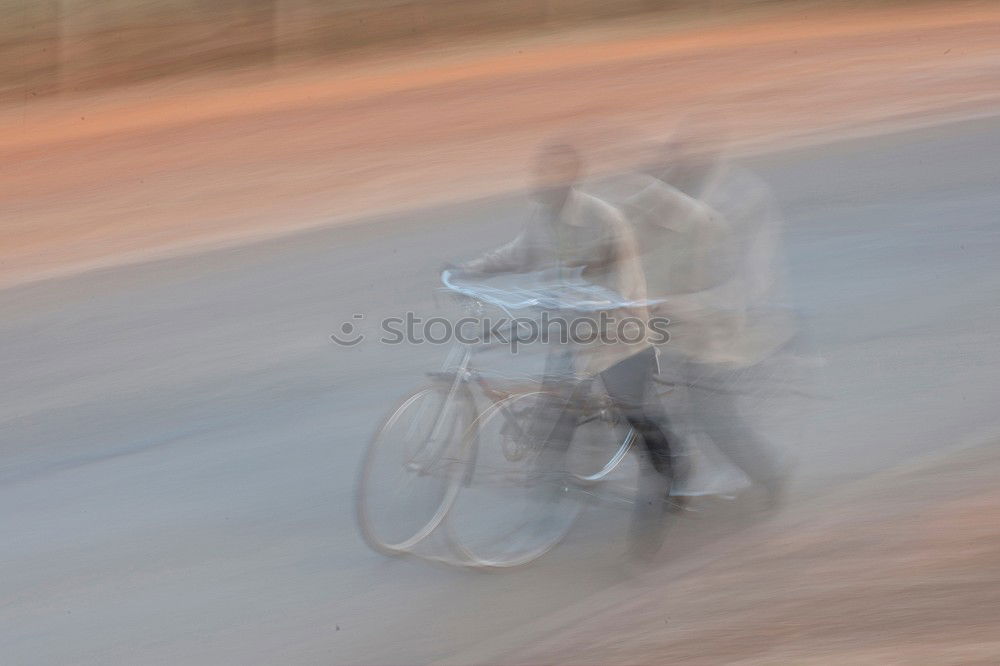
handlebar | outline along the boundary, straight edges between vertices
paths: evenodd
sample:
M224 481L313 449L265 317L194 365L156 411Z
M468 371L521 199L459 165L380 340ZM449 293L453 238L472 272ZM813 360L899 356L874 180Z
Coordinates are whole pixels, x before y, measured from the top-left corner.
M536 308L561 311L596 312L627 308L643 307L663 303L663 299L626 300L612 290L586 281L581 277L582 269L574 269L569 278L561 277L554 280L550 277L538 277L541 282L550 281L552 286L527 288L514 286L503 288L483 284L465 285L455 282L453 269L442 271L441 280L444 287L451 291L497 307L505 311Z

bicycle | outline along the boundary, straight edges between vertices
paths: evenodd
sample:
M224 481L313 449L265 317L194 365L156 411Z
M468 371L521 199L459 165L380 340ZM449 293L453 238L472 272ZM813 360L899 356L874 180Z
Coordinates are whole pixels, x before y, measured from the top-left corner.
M625 427L607 397L592 394L572 407L580 418L568 453L566 474L540 475L534 464L540 451L528 417L537 411L539 402L555 397L542 386L539 377L517 382L476 369L471 362L477 352L490 347L461 344L450 351L442 371L429 373L430 383L407 396L374 433L358 473L355 513L362 537L373 550L390 556L410 552L447 520L445 534L464 565L502 569L527 563L546 553L566 535L582 505L570 490L589 487L602 481L625 460L637 437L630 427ZM528 307L553 307L559 295L537 290L504 291L455 285L447 271L441 276L445 287L462 298L467 312L481 315L484 304L494 305L514 320L511 310ZM532 512L525 506L510 510L499 521L491 507L514 507L513 497L530 498L549 490L544 510ZM379 467L388 459L391 481L381 478ZM607 307L604 297L591 300L592 307ZM534 525L516 524L525 517L534 519ZM591 438L590 452L578 442ZM599 448L614 446L610 457ZM388 486L390 497L378 496ZM479 410L483 398L487 406Z

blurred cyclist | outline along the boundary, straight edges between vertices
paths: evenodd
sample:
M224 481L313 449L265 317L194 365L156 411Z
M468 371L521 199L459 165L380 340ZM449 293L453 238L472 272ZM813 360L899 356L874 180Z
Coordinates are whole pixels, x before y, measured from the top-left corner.
M543 147L535 160L533 197L539 203L539 211L514 240L458 267L465 276L545 270L580 271L584 280L617 293L627 305L619 308L614 315L647 321L645 280L633 231L614 208L574 187L581 177L581 160L575 149L566 144L553 144ZM550 403L545 415L550 433L543 448L551 464L560 464L575 430L577 415L572 406L575 391L581 390L578 383L564 381L567 375L600 376L610 399L643 440L649 464L644 464L640 480L640 496L632 523L632 550L638 555L650 555L660 547L671 484L678 476L675 440L668 420L650 388L656 362L655 351L647 340L627 342L617 339L615 330L605 330L600 343L573 345L550 353L545 382L549 391L562 396Z

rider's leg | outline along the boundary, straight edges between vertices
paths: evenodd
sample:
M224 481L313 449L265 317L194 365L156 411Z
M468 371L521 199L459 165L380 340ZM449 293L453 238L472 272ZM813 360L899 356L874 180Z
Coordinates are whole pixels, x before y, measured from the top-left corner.
M675 479L681 470L677 456L679 449L679 438L673 431L671 422L650 389L650 381L656 366L655 351L650 348L620 362L602 373L602 379L608 394L618 409L642 439L652 468L669 481Z
M667 513L670 507L667 500L672 482L677 478L679 470L675 453L678 447L670 445L678 440L670 430L669 421L656 400L648 400L650 379L655 368L655 352L649 349L620 362L603 373L602 377L608 394L642 440L648 464L640 464L639 490L630 528L630 548L633 554L642 558L650 557L658 551L664 539Z

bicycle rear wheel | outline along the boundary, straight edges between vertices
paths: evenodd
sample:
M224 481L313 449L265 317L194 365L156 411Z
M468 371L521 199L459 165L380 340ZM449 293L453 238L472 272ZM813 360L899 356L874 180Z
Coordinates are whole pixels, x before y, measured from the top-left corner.
M603 481L624 461L636 440L637 434L628 424L595 416L578 425L568 456L567 466L574 482L579 486L590 487Z
M455 387L443 382L419 390L404 399L376 431L365 455L359 472L355 496L356 519L362 536L369 546L381 554L396 555L409 551L441 523L457 491L456 464L458 452L465 432L475 415L472 396L464 386Z
M537 419L551 395L541 392L515 394L496 403L482 413L470 430L462 453L464 467L460 487L448 513L446 527L453 544L469 565L490 568L506 568L526 564L546 553L560 541L570 529L582 506L574 492L570 474L552 468L542 457Z

